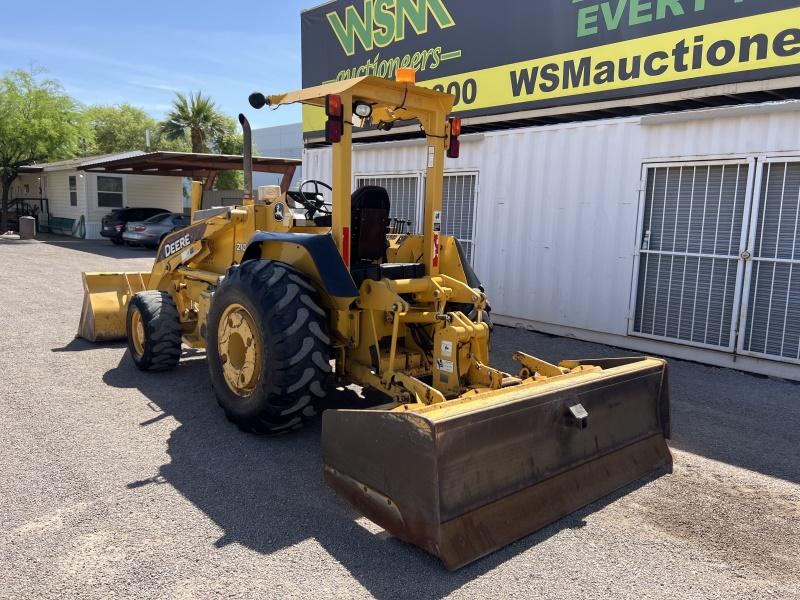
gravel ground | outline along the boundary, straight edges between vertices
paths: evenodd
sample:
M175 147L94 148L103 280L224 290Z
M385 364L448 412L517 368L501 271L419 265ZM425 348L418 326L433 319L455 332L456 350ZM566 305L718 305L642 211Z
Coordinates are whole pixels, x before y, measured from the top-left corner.
M81 306L81 270L148 270L152 254L99 243L51 239L45 242L0 242L0 335L0 507L0 598L47 598L372 597L383 598L800 598L800 388L797 384L673 360L674 473L636 484L456 573L447 573L434 558L393 538L350 511L322 484L319 423L293 435L271 440L242 434L226 422L210 391L203 354L187 354L175 372L149 375L136 372L122 344L93 346L73 339ZM625 354L618 349L499 327L493 337L493 351L500 363L515 349L554 359Z

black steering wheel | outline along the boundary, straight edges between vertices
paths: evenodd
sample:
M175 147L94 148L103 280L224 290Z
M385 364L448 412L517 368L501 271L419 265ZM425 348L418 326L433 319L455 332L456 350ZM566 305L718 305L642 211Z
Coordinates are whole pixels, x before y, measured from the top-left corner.
M298 192L295 197L307 210L307 218L312 219L317 212L327 215L332 215L332 205L326 203L324 197L320 192L320 186L332 192L333 190L329 184L318 180L304 180L298 187ZM304 191L305 186L313 184L314 188L313 194Z

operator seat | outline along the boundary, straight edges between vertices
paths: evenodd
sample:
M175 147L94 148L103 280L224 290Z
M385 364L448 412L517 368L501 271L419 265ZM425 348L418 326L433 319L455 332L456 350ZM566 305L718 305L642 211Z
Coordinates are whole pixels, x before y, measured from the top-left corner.
M385 188L378 186L363 186L356 190L351 196L351 263L382 261L386 259L387 242L386 238L391 204L388 192Z
M384 278L394 280L419 278L425 275L424 265L415 263L386 263L388 243L387 237L391 204L388 192L385 188L378 186L363 186L355 191L351 198L351 274L358 287L367 279L379 281Z

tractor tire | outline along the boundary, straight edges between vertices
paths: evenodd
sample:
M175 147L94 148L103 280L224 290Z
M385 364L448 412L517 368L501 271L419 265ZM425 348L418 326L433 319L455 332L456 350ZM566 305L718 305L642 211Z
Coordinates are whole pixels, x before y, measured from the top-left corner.
M159 291L146 291L137 294L129 301L126 323L128 346L132 358L136 366L142 371L165 371L173 368L178 364L181 354L182 329L176 304L168 293Z
M317 403L324 395L330 372L330 339L327 334L327 315L315 299L315 290L304 275L287 264L272 261L252 260L231 269L215 293L209 313L206 338L209 372L215 394L228 419L245 432L260 434L278 434L299 428L317 412Z

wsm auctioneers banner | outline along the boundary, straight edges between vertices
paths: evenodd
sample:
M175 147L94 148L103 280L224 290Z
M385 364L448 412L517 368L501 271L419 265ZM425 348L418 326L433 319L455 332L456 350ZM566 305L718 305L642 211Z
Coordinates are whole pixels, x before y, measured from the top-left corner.
M456 98L456 112L466 116L507 113L522 110L636 96L722 84L800 75L800 0L338 0L302 13L302 56L304 88L330 81L370 75L392 78L398 66L415 68L419 83L451 92ZM306 132L322 130L322 115L306 109L303 128Z

